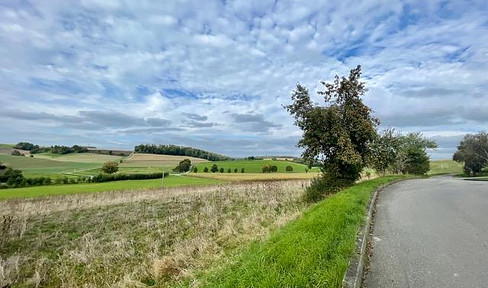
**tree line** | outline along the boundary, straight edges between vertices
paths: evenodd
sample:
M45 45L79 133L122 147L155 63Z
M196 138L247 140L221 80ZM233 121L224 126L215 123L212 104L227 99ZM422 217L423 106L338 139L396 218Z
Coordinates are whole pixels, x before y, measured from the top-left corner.
M26 142L20 142L13 146L13 148L17 149L26 150L30 152L31 154L44 153L60 154L79 153L87 152L88 151L87 147L76 145L70 146L56 145L49 147L42 147L38 145L32 143Z
M233 158L218 154L191 147L180 146L174 145L163 145L145 144L141 144L134 147L134 152L137 153L160 154L169 155L187 156L205 159L212 161L221 161L230 160Z

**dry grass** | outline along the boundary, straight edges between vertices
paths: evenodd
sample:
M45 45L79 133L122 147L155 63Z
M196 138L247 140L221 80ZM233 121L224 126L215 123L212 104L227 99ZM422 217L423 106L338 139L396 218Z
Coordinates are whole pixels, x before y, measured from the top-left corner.
M188 174L194 177L214 179L237 182L242 181L250 181L283 180L289 180L312 179L320 174L317 172L311 172L307 173L194 173Z
M251 241L265 238L271 230L298 216L306 205L302 200L303 188L308 180L232 184L223 186L178 188L161 191L130 191L3 201L0 206L0 219L4 219L0 237L0 287L8 286L81 287L133 287L181 285L198 286L194 276L211 265L228 261L226 255Z
M124 167L153 167L172 166L176 165L180 162L185 159L190 159L193 164L205 162L209 162L208 160L204 159L186 156L165 155L151 154L138 153L135 153L123 161L123 163L119 166Z

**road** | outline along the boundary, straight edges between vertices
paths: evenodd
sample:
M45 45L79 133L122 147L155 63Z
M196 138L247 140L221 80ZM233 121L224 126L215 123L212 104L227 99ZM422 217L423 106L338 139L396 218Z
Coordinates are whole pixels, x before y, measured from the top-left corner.
M371 269L365 281L365 286L370 288L383 287L488 287L488 181L467 181L447 176L425 179L409 180L392 185L379 194L373 237L373 255L371 259Z

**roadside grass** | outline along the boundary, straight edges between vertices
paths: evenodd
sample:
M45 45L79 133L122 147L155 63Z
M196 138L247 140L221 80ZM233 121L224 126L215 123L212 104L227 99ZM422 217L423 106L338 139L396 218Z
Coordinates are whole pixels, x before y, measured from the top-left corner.
M4 201L0 207L0 216L10 219L4 228L0 243L0 287L140 287L153 286L162 287L186 285L199 286L195 275L213 265L225 262L226 257L253 241L266 239L271 231L296 218L307 205L302 201L303 187L309 181L284 181L277 182L234 184L217 187L213 186L200 187L172 188L165 191L139 191L113 192L11 200Z
M286 173L285 169L287 165L293 167L293 172L287 172L290 173L305 173L306 165L301 164L288 161L272 160L237 160L235 161L216 161L205 163L199 163L195 165L198 169L198 173L204 174L204 168L206 167L210 170L213 164L217 165L219 169L224 168L226 174L229 168L230 168L233 174L234 173L234 169L238 168L238 173L240 173L243 167L245 173L262 173L262 167L266 165L276 165L278 168L278 172ZM314 171L318 172L318 168L314 168L309 172ZM211 172L208 173L211 174Z
M284 180L312 179L320 174L317 172L310 172L306 173L190 173L189 175L195 177L211 179L215 179L229 181L261 181Z
M203 287L341 287L342 279L355 248L356 233L363 223L368 203L373 192L381 185L394 180L406 178L408 176L389 176L359 183L320 202L303 212L301 217L291 222L271 235L268 240L254 243L244 252L233 259L232 264L215 268L200 274L199 282L204 284Z
M154 188L160 188L162 180L160 179L151 179L147 180L134 180L118 181L99 183L70 184L64 185L54 185L4 189L0 189L0 200L14 198L24 198L44 196L61 195L109 191L132 190ZM172 175L164 179L164 187L187 186L207 185L224 183L226 182L214 179L208 179L182 176Z
M463 172L463 164L461 163L456 162L452 160L433 160L435 161L430 161L430 170L427 174L433 176L433 175L452 174L462 174Z

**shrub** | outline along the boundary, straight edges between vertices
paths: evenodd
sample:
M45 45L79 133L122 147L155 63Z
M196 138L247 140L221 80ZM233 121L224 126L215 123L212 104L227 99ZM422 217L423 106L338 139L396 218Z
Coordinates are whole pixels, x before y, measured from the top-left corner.
M323 199L330 194L333 194L348 186L352 184L351 182L347 180L334 177L335 175L323 174L320 176L312 179L310 186L307 187L305 191L305 201L312 203L317 202Z
M191 166L191 160L187 159L183 159L173 170L175 172L186 172L190 170Z
M99 174L95 176L88 180L88 182L95 183L109 182L113 181L134 180L156 179L163 177L163 173L161 172L157 172L159 173L137 174ZM169 173L168 172L164 172L164 177L168 177Z
M241 168L241 173L244 173L245 171L245 169L243 168Z
M272 172L277 172L278 171L278 167L274 165L272 165L271 167L270 165L269 171Z
M231 173L232 172L231 168L228 168L227 173Z
M220 173L224 173L224 168L220 168L219 172L220 170Z
M270 172L269 167L269 165L266 165L262 167L262 172L265 173L269 173Z
M285 170L288 172L292 172L293 171L293 167L289 165L287 166L286 166Z
M203 172L208 173L209 170L208 167L205 167L203 171Z
M112 174L117 172L119 168L117 162L107 162L102 166L101 171L108 174Z
M213 174L214 173L218 171L219 170L217 164L213 164L210 170Z
M234 170L234 173L238 173L238 169L236 167Z
M198 172L198 168L196 167L194 167L193 170L194 173L197 173Z

